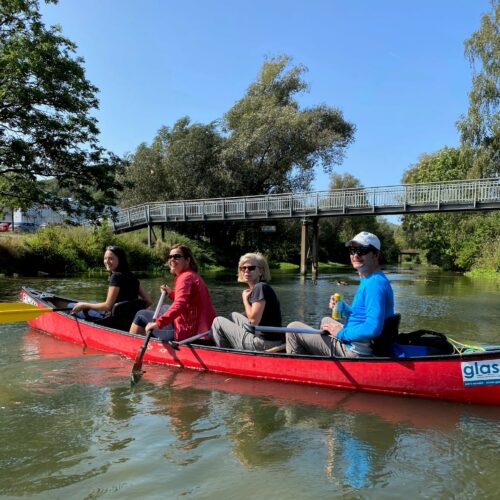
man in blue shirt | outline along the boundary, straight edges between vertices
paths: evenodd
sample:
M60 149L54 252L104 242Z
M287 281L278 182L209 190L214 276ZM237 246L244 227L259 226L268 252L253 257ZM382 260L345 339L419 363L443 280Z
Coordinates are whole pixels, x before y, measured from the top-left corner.
M394 315L394 297L392 288L389 281L381 270L379 262L381 245L378 237L371 233L363 231L346 243L350 254L351 264L361 278L360 285L355 294L352 305L343 304L344 315L347 319L344 325L330 318L323 318L320 328L326 332L320 335L310 334L287 333L286 348L288 354L314 354L326 356L349 357L369 356L373 354L370 341L381 334L385 319ZM300 322L293 322L287 326L291 328L311 328ZM331 298L330 307L335 306L335 299Z

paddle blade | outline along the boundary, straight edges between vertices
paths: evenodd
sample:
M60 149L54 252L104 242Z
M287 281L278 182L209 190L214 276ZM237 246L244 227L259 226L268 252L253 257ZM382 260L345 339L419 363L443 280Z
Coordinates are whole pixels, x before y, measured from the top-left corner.
M135 386L140 380L141 379L144 372L140 369L136 371L132 370L130 377L131 386Z
M42 314L54 311L50 308L40 308L31 304L19 303L2 303L0 306L0 324L5 323L12 323L28 321L36 318Z
M140 351L136 357L134 364L131 371L130 378L131 385L133 386L139 382L144 372L142 370L142 361L143 357L141 352Z

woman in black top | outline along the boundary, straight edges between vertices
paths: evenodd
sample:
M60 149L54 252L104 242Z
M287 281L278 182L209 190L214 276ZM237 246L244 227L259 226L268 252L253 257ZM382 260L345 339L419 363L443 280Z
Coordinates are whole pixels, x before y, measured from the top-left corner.
M72 309L71 314L76 314L85 310L92 311L88 316L97 317L102 317L111 312L114 304L118 302L134 300L140 297L150 305L152 301L149 295L129 269L127 258L123 248L116 246L107 246L104 255L104 264L110 275L108 282L109 284L106 300L100 303L82 302L76 303Z
M271 278L268 264L264 256L259 253L247 253L240 258L238 269L238 281L249 285L242 291L242 299L245 311L245 315L233 311L230 320L223 317L216 317L212 325L212 334L217 346L222 347L262 351L284 343L285 335L281 333L250 333L244 328L244 324L281 327L281 312L279 300L271 286L267 283Z

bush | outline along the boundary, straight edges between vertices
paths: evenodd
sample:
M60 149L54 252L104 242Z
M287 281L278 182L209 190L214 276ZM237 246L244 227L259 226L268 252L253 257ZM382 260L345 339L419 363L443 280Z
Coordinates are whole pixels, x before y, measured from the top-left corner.
M160 271L164 270L169 248L174 243L189 245L201 267L215 263L213 251L204 243L200 243L174 232L167 232L164 242L158 241L153 249L146 245L145 231L115 235L106 223L97 227L49 226L31 234L1 236L0 242L0 273L9 274L35 275L39 272L54 274L72 274L103 269L103 254L106 246L113 245L121 246L127 254L131 269L135 271Z

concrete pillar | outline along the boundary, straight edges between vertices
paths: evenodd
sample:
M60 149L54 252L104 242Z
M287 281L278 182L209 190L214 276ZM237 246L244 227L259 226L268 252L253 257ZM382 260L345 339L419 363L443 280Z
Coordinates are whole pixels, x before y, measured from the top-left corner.
M312 241L311 258L312 262L311 266L312 278L315 283L318 275L318 264L319 242L319 219L320 218L316 217L312 219L312 229L313 233L312 236Z
M304 277L307 273L307 264L308 242L308 220L304 219L302 222L301 233L301 247L300 270L300 274Z

